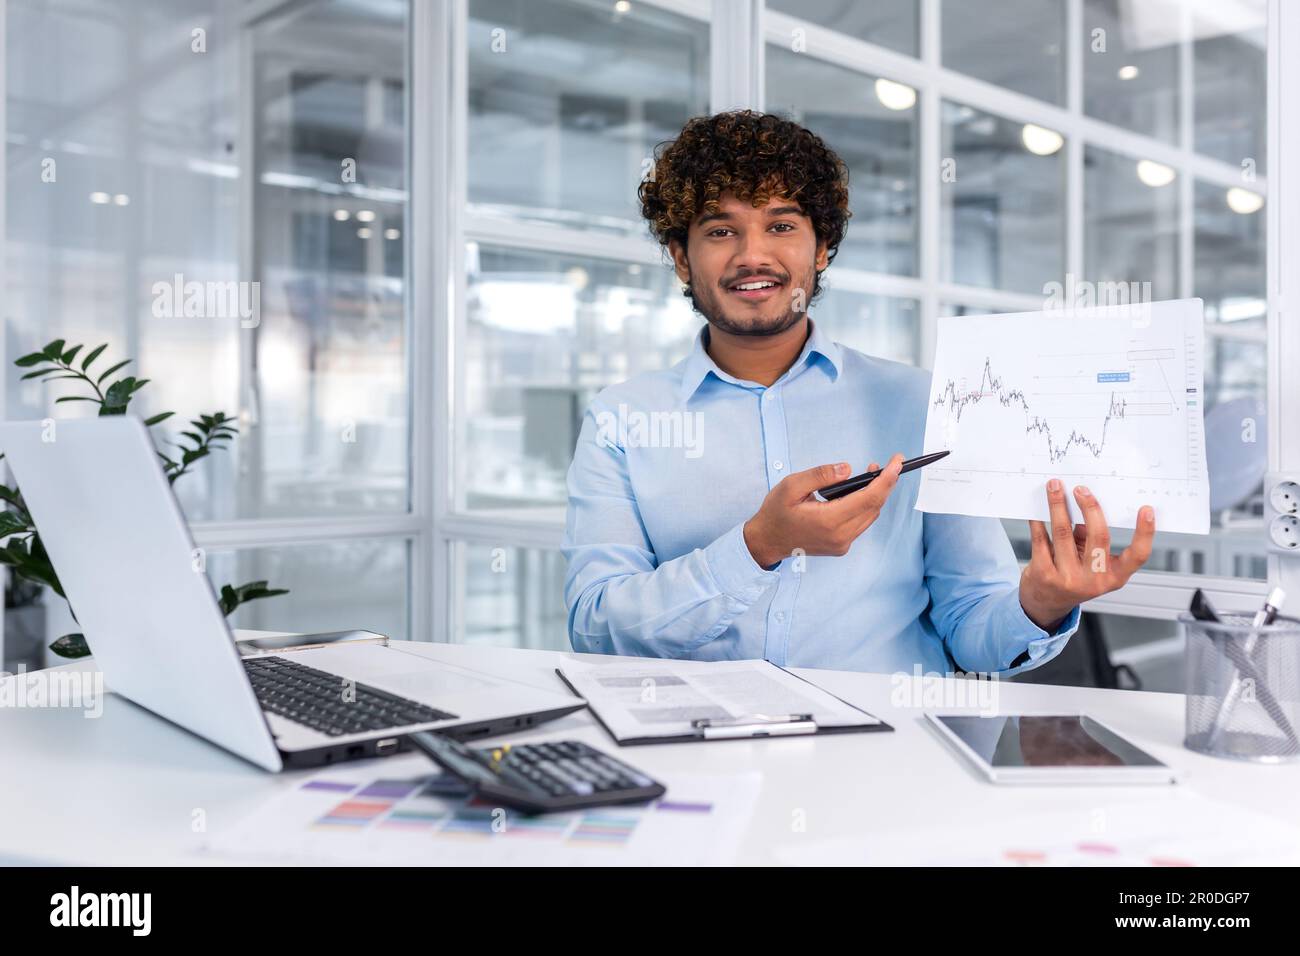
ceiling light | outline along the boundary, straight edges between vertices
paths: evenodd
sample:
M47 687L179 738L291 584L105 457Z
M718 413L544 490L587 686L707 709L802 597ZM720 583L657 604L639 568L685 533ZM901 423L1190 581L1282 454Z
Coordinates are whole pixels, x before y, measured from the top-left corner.
M357 220L361 222L372 222L375 218L375 214L372 210L366 209L362 209L357 212L356 215Z
M1026 149L1038 156L1049 156L1060 150L1063 145L1064 140L1061 134L1053 130L1030 123L1024 125L1022 131L1022 141Z
M1139 68L1135 65L1130 64L1120 67L1117 74L1120 80L1128 81L1136 78L1139 74Z
M879 77L874 84L875 94L880 103L888 109L898 111L910 109L916 103L916 90L909 86Z
M400 238L400 231L395 228L389 228L385 230L384 235L385 239L392 240L396 240Z
M1239 187L1232 187L1227 190L1226 195L1227 204L1231 210L1239 214L1247 215L1256 212L1263 206L1264 200L1261 194Z
M1144 159L1138 162L1136 168L1138 178L1146 185L1157 188L1167 185L1174 180L1176 173L1172 167L1153 161Z
M350 218L350 213L348 210L339 208L335 210L332 217L339 222L346 221Z
M372 233L371 229L367 227L362 227L357 230L358 239L368 239L371 237Z
M105 192L101 192L97 191L90 194L89 198L92 203L99 204L106 204L110 202L111 198L109 194Z

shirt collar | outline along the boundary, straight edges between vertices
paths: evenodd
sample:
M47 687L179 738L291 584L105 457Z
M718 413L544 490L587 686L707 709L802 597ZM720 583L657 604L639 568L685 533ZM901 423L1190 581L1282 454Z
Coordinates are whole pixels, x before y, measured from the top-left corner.
M710 373L720 380L740 385L745 384L719 368L706 351L706 338L709 326L705 325L697 335L692 350L684 362L679 397L682 402L688 401L698 390ZM836 381L840 375L842 361L840 347L809 318L811 331L799 356L778 382L788 381L819 357L824 361L831 380Z

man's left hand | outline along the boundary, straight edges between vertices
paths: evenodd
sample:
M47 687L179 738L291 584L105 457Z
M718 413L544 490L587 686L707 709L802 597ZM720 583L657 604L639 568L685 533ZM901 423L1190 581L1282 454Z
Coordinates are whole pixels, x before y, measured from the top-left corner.
M1020 603L1029 619L1049 634L1054 632L1076 605L1119 588L1149 559L1155 530L1154 510L1144 505L1138 512L1138 526L1128 547L1118 556L1110 554L1110 532L1099 502L1085 486L1075 486L1075 499L1083 514L1085 524L1072 525L1066 503L1064 486L1057 478L1047 484L1051 528L1050 533L1042 521L1029 520L1032 544L1031 560L1022 573L1019 591Z

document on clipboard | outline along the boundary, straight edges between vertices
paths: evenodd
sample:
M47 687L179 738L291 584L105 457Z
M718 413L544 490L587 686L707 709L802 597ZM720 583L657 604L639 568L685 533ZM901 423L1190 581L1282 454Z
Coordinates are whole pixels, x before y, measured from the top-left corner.
M893 727L789 671L764 660L705 662L648 660L643 662L569 663L556 672L575 694L585 699L593 715L619 745L856 732L892 731Z

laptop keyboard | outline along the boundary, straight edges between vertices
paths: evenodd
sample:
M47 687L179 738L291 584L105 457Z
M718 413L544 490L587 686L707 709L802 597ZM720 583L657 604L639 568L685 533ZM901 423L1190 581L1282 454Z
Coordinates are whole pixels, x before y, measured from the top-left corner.
M257 698L264 710L331 736L361 733L455 718L454 714L441 711L364 684L347 682L342 677L272 655L244 659L243 663ZM344 699L345 689L351 699Z

